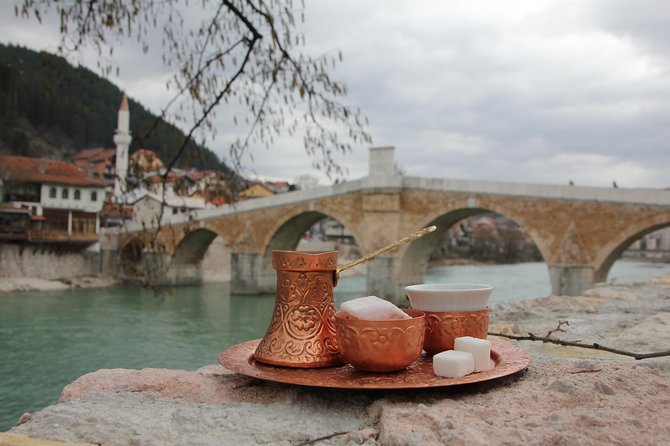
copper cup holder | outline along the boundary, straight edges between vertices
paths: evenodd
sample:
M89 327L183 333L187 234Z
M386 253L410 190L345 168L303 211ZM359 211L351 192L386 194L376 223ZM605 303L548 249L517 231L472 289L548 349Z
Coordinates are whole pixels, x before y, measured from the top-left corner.
M430 354L435 354L446 350L450 350L454 348L454 339L465 336L469 336L483 339L487 338L489 319L489 311L487 307L485 309L473 311L449 312L425 312L426 316L426 328L424 344L424 350Z

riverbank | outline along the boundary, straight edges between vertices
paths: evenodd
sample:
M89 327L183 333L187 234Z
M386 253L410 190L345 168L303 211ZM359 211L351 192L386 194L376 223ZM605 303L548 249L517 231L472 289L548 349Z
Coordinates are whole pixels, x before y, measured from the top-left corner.
M32 277L0 277L0 293L35 291L61 291L76 288L98 288L112 286L120 283L112 278L89 276L84 276L66 280L49 280Z
M108 444L236 444L265 443L291 445L333 444L399 445L406 444L605 444L663 444L670 435L670 379L670 358L636 361L630 358L592 350L569 348L527 341L515 342L530 353L533 361L528 370L512 377L466 386L390 392L364 392L320 389L270 383L234 374L215 364L192 372L162 369L108 369L86 374L64 389L59 403L27 417L12 433L59 440ZM670 345L670 275L649 281L598 286L578 297L558 296L492 305L491 330L509 333L533 333L543 335L557 326L558 320L570 321L555 337L614 346L635 351L664 350Z

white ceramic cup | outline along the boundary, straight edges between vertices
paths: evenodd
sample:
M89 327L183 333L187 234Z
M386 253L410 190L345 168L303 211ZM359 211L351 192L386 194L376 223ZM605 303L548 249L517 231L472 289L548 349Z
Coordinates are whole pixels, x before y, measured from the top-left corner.
M421 311L436 312L449 312L472 311L482 310L488 306L488 301L493 289L491 285L464 283L438 283L434 284L425 284L406 286L404 290L410 301L411 308Z

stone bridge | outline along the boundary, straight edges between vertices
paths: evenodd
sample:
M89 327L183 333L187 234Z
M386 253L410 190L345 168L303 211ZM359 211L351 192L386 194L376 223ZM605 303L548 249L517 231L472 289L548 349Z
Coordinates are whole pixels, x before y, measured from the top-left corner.
M201 262L211 243L218 237L230 251L231 290L237 294L274 293L275 273L271 267L271 252L276 249L291 250L296 248L303 234L315 223L325 217L333 217L346 226L363 253L371 252L428 225L436 225L438 229L429 235L370 261L367 267L367 292L395 300L403 298L402 286L422 282L430 254L445 232L461 219L484 212L496 212L514 221L526 230L541 253L547 265L553 294L577 295L597 282L605 281L612 265L632 242L648 233L670 225L670 190L606 188L418 178L394 175L393 148L370 149L370 175L360 180L251 200L173 220L162 228L157 239L159 248L166 254L160 266L165 281L176 283L194 283L202 280ZM118 234L116 252L126 261L139 260L154 254L143 245L143 234L132 230Z

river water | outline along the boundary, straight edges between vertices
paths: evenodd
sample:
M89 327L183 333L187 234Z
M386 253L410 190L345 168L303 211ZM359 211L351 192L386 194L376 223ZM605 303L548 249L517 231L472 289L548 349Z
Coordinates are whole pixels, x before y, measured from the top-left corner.
M63 387L83 374L103 368L135 368L154 367L193 370L207 364L215 364L218 352L239 342L262 337L266 331L274 304L274 296L231 296L228 284L213 284L200 287L178 287L158 295L150 290L133 287L75 290L64 292L33 292L0 294L0 432L10 429L22 413L34 411L56 402ZM511 301L546 296L550 291L547 268L544 263L525 263L512 265L431 267L426 275L425 282L462 282L489 283L495 287L491 302ZM635 280L670 273L670 264L618 261L610 273L610 281ZM365 278L361 276L342 277L335 293L336 304L363 295L365 288Z

